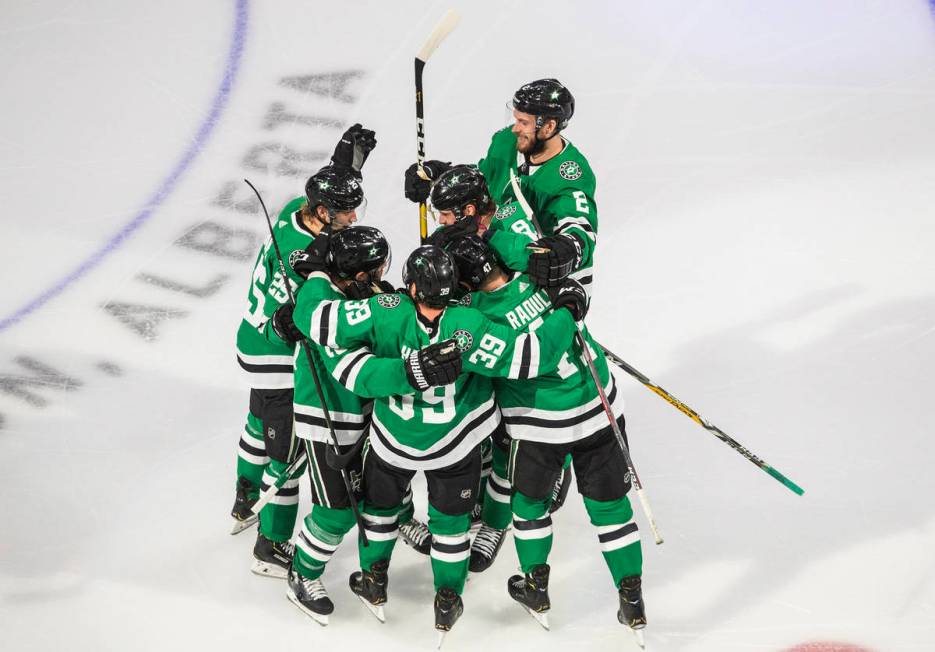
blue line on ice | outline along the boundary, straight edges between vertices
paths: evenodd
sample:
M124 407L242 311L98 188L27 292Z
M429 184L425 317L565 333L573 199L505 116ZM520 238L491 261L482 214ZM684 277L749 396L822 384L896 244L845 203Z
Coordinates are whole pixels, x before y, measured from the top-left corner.
M104 244L64 277L11 314L0 319L0 332L11 327L55 297L98 265L111 253L117 249L152 216L156 209L168 198L180 179L204 147L229 99L230 92L241 62L247 28L248 0L237 0L235 26L226 62L224 75L208 114L200 126L190 146L183 154L170 173L146 202L138 213Z

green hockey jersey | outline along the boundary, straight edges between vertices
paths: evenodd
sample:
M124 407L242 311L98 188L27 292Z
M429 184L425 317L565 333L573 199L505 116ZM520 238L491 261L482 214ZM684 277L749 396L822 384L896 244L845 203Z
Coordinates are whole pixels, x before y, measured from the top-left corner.
M507 377L494 379L495 392L507 433L514 439L561 443L582 439L610 425L577 339L567 349L555 370L521 382ZM537 332L552 309L552 305L546 293L533 284L524 273L492 292L473 292L461 301L480 311L492 321L520 332ZM603 353L583 326L582 331L608 399L617 415L623 412L623 402Z
M594 248L598 226L598 219L595 198L596 179L586 158L571 142L563 139L564 147L560 153L540 165L531 167L528 175L519 175L519 167L524 161L523 156L517 152L515 136L508 126L494 134L486 156L477 164L487 181L492 197L499 205L504 206L516 200L510 181L510 170L517 174L521 190L536 216L545 236L563 233L576 235L582 243L582 264L570 276L583 285L590 296L593 279L592 269ZM491 240L491 246L498 251L502 244Z
M263 327L279 305L287 300L288 296L276 253L271 239L267 239L257 257L253 270L245 313L238 329L236 341L238 362L243 372L245 381L250 387L258 389L285 389L293 387L293 367L295 347L280 340L271 341L263 335ZM288 263L294 251L305 250L314 237L299 221L299 212L306 202L305 197L298 197L286 204L274 226L274 232L285 262L287 274L294 289L301 280Z
M452 338L462 351L464 372L455 382L413 394L389 396L375 400L370 439L371 448L381 459L400 468L428 470L448 466L460 460L494 430L500 421L500 414L493 397L491 377L531 378L554 369L573 338L575 325L569 312L561 309L545 320L538 333L522 333L492 322L476 310L462 306L450 306L441 314L433 333L417 316L416 307L410 297L399 294L382 294L367 300L308 302L300 295L293 319L299 329L319 345L346 348L365 346L375 355L386 358L404 358L427 345Z
M327 348L311 343L310 349L322 391L339 445L353 444L363 435L369 422L373 397L415 392L407 381L404 362L401 358L377 358L366 347L354 350ZM321 404L306 354L300 347L296 360L294 406L296 435L305 439L326 442L331 441ZM299 287L296 298L307 306L315 306L322 301L341 300L346 298L325 273L315 271ZM263 331L271 341L282 343L268 322Z

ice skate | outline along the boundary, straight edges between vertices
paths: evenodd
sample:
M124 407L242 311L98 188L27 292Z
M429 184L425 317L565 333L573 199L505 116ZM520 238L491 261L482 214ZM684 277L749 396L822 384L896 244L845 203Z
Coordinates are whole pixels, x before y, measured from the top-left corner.
M387 601L388 576L387 575L389 560L380 560L373 564L370 571L363 570L352 573L349 579L350 589L381 623L385 623L384 605Z
M257 499L251 499L249 496L252 490L256 489L248 479L239 476L236 489L235 502L231 511L231 515L234 519L234 523L231 530L231 534L235 535L257 523L258 519L258 515L253 513L251 510Z
M429 555L431 550L432 536L428 529L427 525L414 518L403 524L399 525L399 534L405 543L421 554Z
M320 578L314 580L310 580L300 575L291 569L288 575L288 584L286 594L287 598L301 610L321 625L328 626L329 616L334 610L334 606Z
M445 636L451 629L463 612L463 602L460 596L452 589L444 587L437 592L434 603L435 621L435 627L438 632L437 648L441 649Z
M642 630L647 624L641 590L641 577L637 575L623 578L619 586L619 608L617 614L618 621L630 629L640 647L645 649L645 643Z
M524 607L527 611L544 629L549 630L549 623L547 613L550 608L550 601L548 593L548 583L550 568L548 564L541 564L534 567L531 572L521 575L513 575L508 581L508 592L510 596Z
M469 570L474 573L479 573L484 571L492 565L505 539L507 529L495 529L483 523L474 538L471 549L469 566Z
M290 542L275 542L258 533L253 553L255 559L251 569L253 573L266 577L285 579L291 567L294 553L294 545Z

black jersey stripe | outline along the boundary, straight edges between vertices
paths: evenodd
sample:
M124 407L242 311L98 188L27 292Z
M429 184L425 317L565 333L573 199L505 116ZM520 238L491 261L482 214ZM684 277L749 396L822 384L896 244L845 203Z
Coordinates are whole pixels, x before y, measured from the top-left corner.
M489 408L479 415L463 428L460 434L445 446L439 450L423 456L417 456L396 448L382 431L374 420L371 431L390 452L402 458L414 461L426 461L443 457L456 448L474 430L495 414L498 408L496 403L492 402Z
M525 379L529 378L530 374L531 348L531 339L533 335L526 334L523 339L523 346L519 371L517 376L521 379Z
M275 373L279 374L284 373L292 374L294 370L293 364L280 365L278 364L254 364L248 363L238 356L238 363L243 369L251 373Z
M261 449L253 446L247 443L242 439L241 439L239 444L239 448L243 451L252 455L259 457L267 457L266 449Z
M339 382L342 386L346 386L347 381L355 367L365 358L370 354L366 351L361 351L347 364L344 370L340 375Z
M396 522L390 523L373 523L365 519L365 530L377 533L390 533L398 530L398 525Z
M545 418L529 416L513 416L503 415L503 420L506 425L529 425L544 428L554 429L571 427L582 423L590 419L603 412L603 405L600 403L584 413L564 419ZM617 390L616 383L607 398L609 403L612 405L616 396Z
M335 551L326 549L316 545L310 541L304 532L300 532L300 537L305 545L314 550L320 554L327 557L331 557Z
M628 535L639 530L636 522L631 522L618 529L611 532L600 534L598 538L601 543L604 543L618 539Z
M326 420L322 417L295 412L294 417L296 421L307 424L324 428L328 427ZM339 421L332 419L331 424L337 430L364 430L367 425L367 421L357 422Z
M455 544L450 544L440 543L437 539L433 538L431 548L436 551L443 553L456 553L469 551L471 547L470 541L468 540Z

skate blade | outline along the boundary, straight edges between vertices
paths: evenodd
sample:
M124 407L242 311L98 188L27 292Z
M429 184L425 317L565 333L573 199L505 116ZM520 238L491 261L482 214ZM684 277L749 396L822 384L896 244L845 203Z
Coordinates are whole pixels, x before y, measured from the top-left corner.
M254 525L258 522L258 517L254 515L242 521L241 520L233 519L234 523L230 532L231 535L235 535L240 533Z
M324 614L319 614L309 609L302 604L290 590L287 590L286 597L303 612L319 624L326 627L329 623L329 616Z
M550 627L547 612L536 612L524 606L524 608L545 630L549 631Z
M634 637L637 643L641 649L645 649L645 641L643 633L642 628L638 629L630 629L630 630Z
M441 649L445 639L446 635L449 632L445 631L437 630L438 634L436 646L436 649Z
M384 609L383 605L374 605L369 602L361 596L357 596L364 606L382 623L386 622L385 616Z
M251 568L252 572L257 575L277 579L287 579L288 570L275 564L270 563L255 559Z

